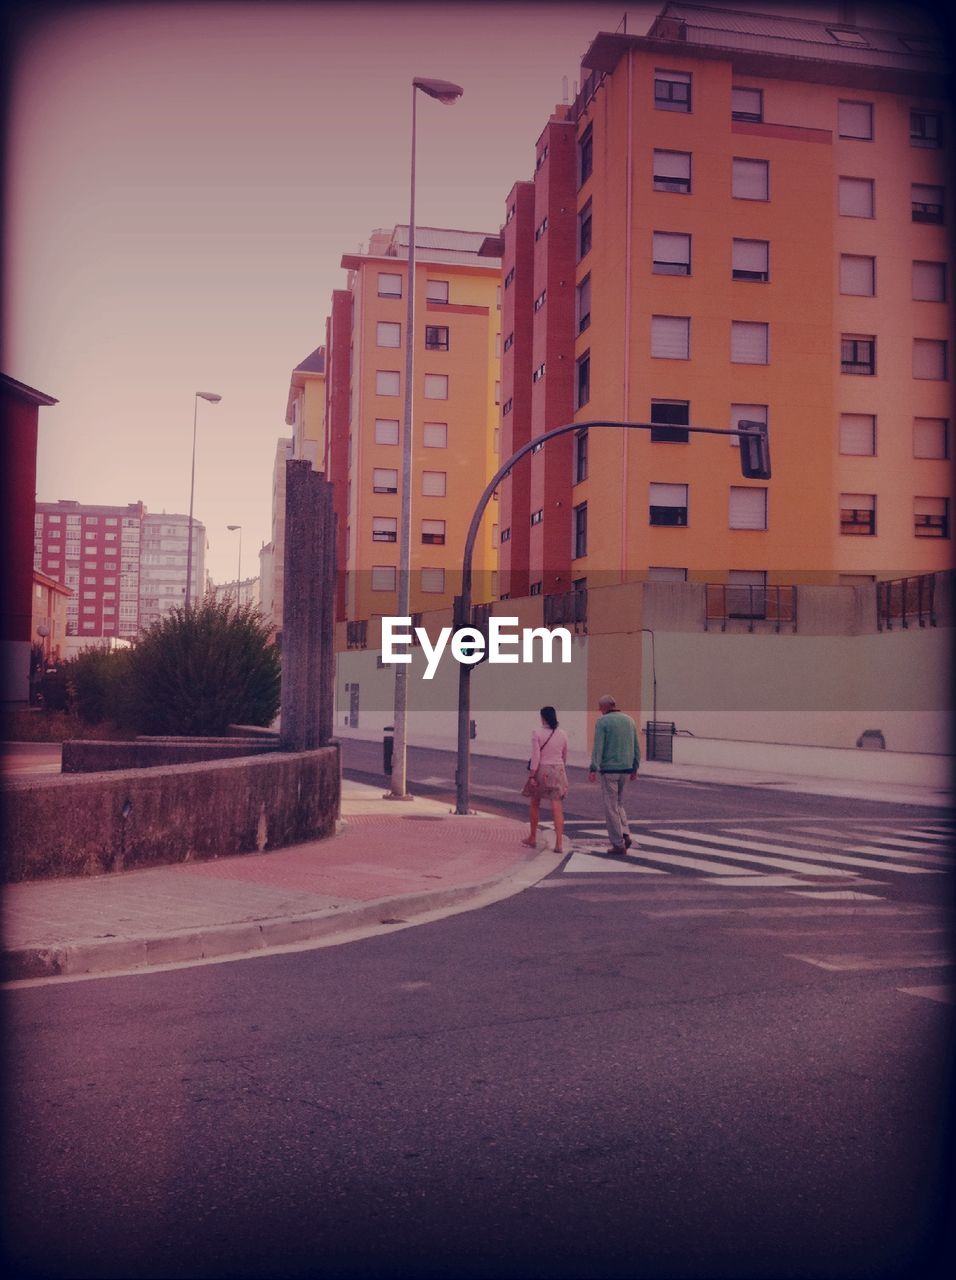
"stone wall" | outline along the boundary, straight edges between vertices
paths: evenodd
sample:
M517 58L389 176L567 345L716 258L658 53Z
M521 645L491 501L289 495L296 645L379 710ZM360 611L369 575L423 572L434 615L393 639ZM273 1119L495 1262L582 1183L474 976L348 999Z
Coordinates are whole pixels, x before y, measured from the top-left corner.
M315 750L153 769L15 780L4 785L5 834L2 880L8 882L105 873L271 849L333 835L340 806L340 764L337 744Z
M250 756L277 751L278 737L274 735L248 740L233 737L221 738L143 737L125 741L66 740L62 748L61 767L64 774L82 773L156 767Z

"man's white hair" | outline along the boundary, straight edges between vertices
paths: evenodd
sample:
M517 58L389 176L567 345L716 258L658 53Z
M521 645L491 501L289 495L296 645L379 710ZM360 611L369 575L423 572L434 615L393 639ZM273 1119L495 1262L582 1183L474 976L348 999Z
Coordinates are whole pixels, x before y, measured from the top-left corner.
M598 706L602 708L605 707L616 707L616 699L610 695L603 695L598 701Z

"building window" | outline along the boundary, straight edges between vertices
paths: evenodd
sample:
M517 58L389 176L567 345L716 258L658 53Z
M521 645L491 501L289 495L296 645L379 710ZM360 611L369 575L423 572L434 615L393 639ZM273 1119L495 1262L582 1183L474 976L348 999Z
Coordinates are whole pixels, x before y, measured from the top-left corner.
M876 340L874 336L841 335L841 373L870 376L875 375L875 348Z
M583 259L590 250L592 245L592 202L588 200L578 215L578 260Z
M579 334L585 331L590 325L591 301L591 278L589 273L576 287L576 313L577 333Z
M838 182L838 206L840 215L854 217L873 218L875 209L875 184L873 179L849 177L839 177Z
M445 280L438 280L428 279L426 283L425 295L427 300L440 303L449 303L449 281Z
M373 492L377 494L395 494L398 490L398 474L397 469L375 468L373 472Z
M690 440L688 431L679 428L689 426L689 401L681 400L655 400L651 400L651 424L663 424L653 427L650 434L651 442L669 442L686 443Z
M536 158L535 171L539 170L542 166L547 158L549 153L548 145L546 144L538 154Z
M875 514L876 508L876 495L852 494L841 494L840 499L840 531L842 535L865 536L875 536L876 530Z
M439 594L445 591L445 569L436 567L422 567L420 580L422 592Z
M505 339L503 345L503 352L506 352L510 350L514 341L514 334L512 331Z
M424 398L435 400L447 400L449 393L449 380L448 375L436 374L424 374Z
M686 526L688 522L688 486L684 484L669 484L652 482L649 487L649 525L666 526Z
M946 302L946 284L947 264L942 262L914 261L912 265L912 296L914 300Z
M397 519L390 517L373 517L372 524L372 542L393 543L397 541Z
M422 471L422 496L429 496L442 497L446 496L447 473L443 471Z
M447 448L448 428L447 423L435 422L424 422L423 427L423 446L430 448Z
M397 348L401 346L401 324L396 322L387 322L379 321L376 326L376 345L380 347Z
M691 236L686 234L661 232L654 231L653 236L653 274L689 275L691 268Z
M544 447L543 443L539 442L539 443L534 444L531 450L531 456L541 451Z
M844 295L871 296L875 295L875 258L866 256L842 254L840 258L840 293Z
M421 523L421 540L423 545L445 545L446 535L446 520L432 519L424 519Z
M544 378L546 367L544 363L543 363L534 370L532 378L533 383L536 383Z
M756 281L763 282L769 280L769 243L761 240L734 239L732 243L732 276L734 280Z
M670 359L689 359L690 317L651 316L651 357Z
M944 198L944 187L921 184L912 184L911 191L912 221L919 222L943 224L945 219Z
M945 460L949 458L948 438L949 434L949 421L943 418L919 418L914 418L913 431L913 457L918 458L938 459Z
M590 352L586 352L576 361L576 408L580 408L589 402L590 396Z
M502 544L510 541L511 537L511 528L509 527L501 530L500 540Z
M910 111L910 140L912 147L937 148L942 147L942 116L938 113L914 110Z
M755 488L731 486L729 497L729 528L741 530L767 530L767 490L763 488Z
M515 273L515 269L513 266L507 273L504 278L503 285L506 291L510 287L514 280Z
M502 417L508 416L512 412L513 404L513 399L509 398L502 407Z
M585 480L588 473L588 434L586 430L578 433L575 437L574 468L574 476L573 483L577 484Z
M546 232L548 227L548 218L546 215L535 230L535 235L534 237L536 242L540 240Z
M736 198L765 201L769 200L769 162L765 160L740 158L733 158L732 163L732 196Z
M764 364L769 363L769 323L753 322L731 321L731 363Z
M383 396L398 396L400 392L400 374L396 371L387 371L377 370L376 375L376 394Z
M543 520L543 509L538 509L530 515L530 525L533 526L540 524Z
M506 221L506 225L514 218L516 211L516 205L512 204L507 211Z
M400 274L385 273L379 272L378 277L378 296L385 298L401 298L402 294L403 278Z
M593 126L589 123L578 141L578 187L583 186L591 174L593 167Z
M875 415L851 413L840 414L839 429L839 450L842 455L872 456L876 454L875 442L876 420Z
M871 103L852 101L839 101L838 106L838 133L841 138L860 140L873 140L873 107Z
M529 585L529 596L537 596L542 594L542 581L540 580L534 582Z
M758 89L732 87L731 98L732 120L750 122L761 122L763 118L763 91Z
M449 351L449 328L445 326L435 326L427 325L425 329L425 346L427 350Z
M656 69L654 81L654 105L656 109L687 113L691 111L691 88L692 78L690 73Z
M371 590L376 591L394 591L396 587L396 581L397 571L395 566L372 565L371 574Z
M375 443L385 445L397 445L399 441L399 421L394 419L375 419Z
M654 582L678 582L683 583L687 581L687 569L677 567L649 566L647 572L647 580Z
M691 189L691 153L678 152L665 150L653 150L653 190L675 193L689 193Z
M857 45L868 46L869 43L862 33L854 29L832 28L828 27L827 30L836 42L844 44L853 44Z
M534 312L538 312L545 305L547 296L547 290L545 289L534 299L533 308Z
M945 539L949 537L949 500L944 497L915 497L914 502L914 534L918 537L932 537Z
M946 380L948 376L947 369L947 341L916 338L913 342L913 377L919 379Z
M579 558L587 555L587 502L574 506L573 549L573 558Z

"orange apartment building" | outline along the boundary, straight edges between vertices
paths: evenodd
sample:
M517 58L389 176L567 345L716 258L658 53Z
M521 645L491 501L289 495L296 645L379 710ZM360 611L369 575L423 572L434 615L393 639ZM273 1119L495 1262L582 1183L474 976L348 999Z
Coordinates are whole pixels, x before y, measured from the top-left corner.
M499 323L500 263L478 255L485 237L481 233L416 228L416 317L413 420L410 607L414 613L450 606L459 587L462 548L475 503L498 465ZM349 287L335 292L326 332L325 476L335 483L339 572L338 618L348 619L354 643L364 643L364 628L370 619L396 613L398 564L407 294L408 227L400 226L372 234L367 253L344 255ZM476 600L489 600L495 591L497 518L487 520L475 558Z
M501 492L501 594L546 597L584 587L641 579L733 583L746 587L795 582L852 583L934 572L951 564L952 276L949 245L953 198L948 188L952 127L944 55L927 34L673 3L666 5L646 36L600 33L583 58L581 91L571 106L557 109L538 140L534 178L511 189L503 232L485 245L502 256L502 456L560 422L614 419L657 424L652 432L595 430L561 438L517 465ZM742 479L736 440L686 433L687 425L725 428L754 418L768 423L773 475L769 482ZM551 622L570 620L552 608Z

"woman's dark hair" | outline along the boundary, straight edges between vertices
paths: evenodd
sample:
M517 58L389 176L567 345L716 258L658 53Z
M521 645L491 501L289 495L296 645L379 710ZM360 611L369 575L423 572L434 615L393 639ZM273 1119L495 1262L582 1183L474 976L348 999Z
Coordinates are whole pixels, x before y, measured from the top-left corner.
M545 706L540 709L540 715L547 725L552 731L556 730L558 726L558 721L554 706Z

